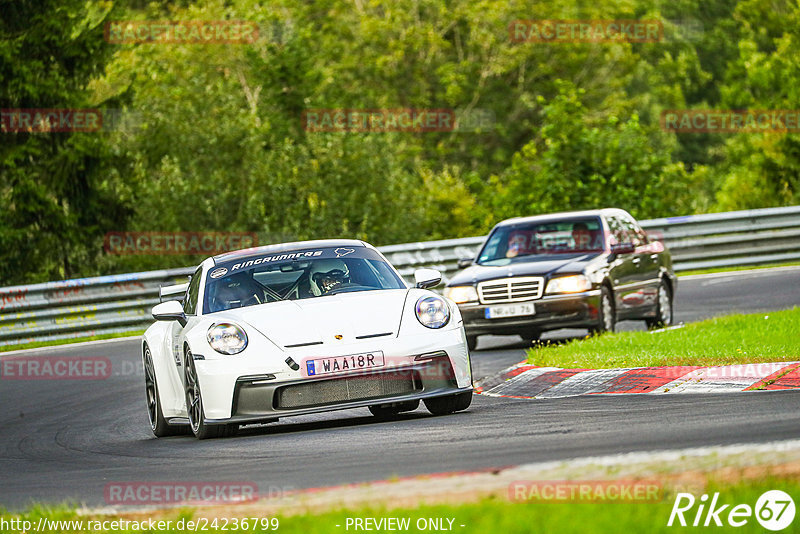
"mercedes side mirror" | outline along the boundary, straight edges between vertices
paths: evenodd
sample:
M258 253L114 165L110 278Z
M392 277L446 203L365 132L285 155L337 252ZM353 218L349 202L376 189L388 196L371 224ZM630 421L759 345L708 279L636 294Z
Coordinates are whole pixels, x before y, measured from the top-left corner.
M457 261L457 268L460 269L464 269L471 266L474 262L473 258L462 258Z
M631 243L621 243L613 245L612 244L611 251L614 254L630 254L635 252L635 246Z

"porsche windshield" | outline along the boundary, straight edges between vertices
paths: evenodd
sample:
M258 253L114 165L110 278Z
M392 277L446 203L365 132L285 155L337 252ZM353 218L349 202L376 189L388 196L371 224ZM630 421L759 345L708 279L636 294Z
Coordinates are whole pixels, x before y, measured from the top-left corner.
M478 263L484 265L501 265L515 262L518 258L537 259L532 256L548 256L570 254L598 253L603 251L605 243L603 228L600 219L595 217L580 218L530 223L524 223L505 225L495 229L490 236L478 259Z
M238 263L230 262L211 268L206 283L204 301L204 313L211 313L230 309L286 300L298 300L350 292L390 289L404 289L406 285L393 270L374 250L366 248L341 248L323 249L251 257Z

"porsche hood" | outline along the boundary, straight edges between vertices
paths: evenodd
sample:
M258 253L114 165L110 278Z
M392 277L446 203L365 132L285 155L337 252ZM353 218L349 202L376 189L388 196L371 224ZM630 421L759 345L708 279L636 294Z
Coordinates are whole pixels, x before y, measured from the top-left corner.
M289 300L229 310L208 316L220 320L233 320L245 327L252 327L283 349L322 344L329 344L342 340L348 342L375 337L397 336L408 289L395 289L345 293L299 300Z

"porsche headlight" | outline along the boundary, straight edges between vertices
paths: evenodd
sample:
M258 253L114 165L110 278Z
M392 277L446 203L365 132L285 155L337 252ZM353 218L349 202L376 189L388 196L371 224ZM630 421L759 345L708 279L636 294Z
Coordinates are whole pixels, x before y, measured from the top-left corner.
M421 324L429 328L435 329L443 327L448 323L450 316L449 308L445 300L438 296L429 296L427 297L421 297L416 304L416 315Z
M220 323L210 327L207 334L207 339L210 346L216 351L222 354L231 355L237 354L241 352L247 347L248 341L247 335L242 328L234 324L228 323Z
M444 296L451 299L457 304L469 302L474 302L478 301L478 295L475 287L470 285L471 286L460 286L446 287L444 290Z
M573 293L590 290L593 287L591 282L585 275L574 275L570 276L565 276L551 279L547 286L546 293L550 294L555 293Z

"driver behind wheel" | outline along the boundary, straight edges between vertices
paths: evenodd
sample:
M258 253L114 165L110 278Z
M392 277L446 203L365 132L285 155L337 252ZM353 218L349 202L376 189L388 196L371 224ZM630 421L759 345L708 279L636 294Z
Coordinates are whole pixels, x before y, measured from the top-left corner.
M348 267L342 260L332 259L326 260L318 260L313 263L310 275L310 285L312 293L316 296L324 295L341 286L350 282L350 275Z
M592 251L603 247L600 243L602 236L595 230L590 230L585 222L578 222L573 225L572 231L572 235L575 251Z
M246 305L254 298L256 303L259 299L247 273L237 273L223 279L216 283L216 290L212 304L213 311L218 311L242 307Z

